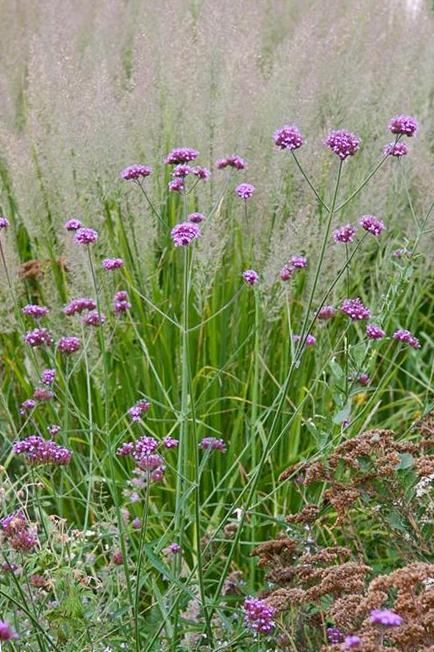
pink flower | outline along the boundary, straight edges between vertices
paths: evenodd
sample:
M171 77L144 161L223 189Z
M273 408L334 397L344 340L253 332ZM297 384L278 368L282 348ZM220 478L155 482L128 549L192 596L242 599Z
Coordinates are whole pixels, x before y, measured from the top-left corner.
M187 218L188 221L193 223L198 224L204 221L205 217L202 213L196 212L195 212L188 215Z
M183 222L178 224L172 229L171 234L172 239L176 247L183 246L188 246L193 240L197 239L200 235L200 228L195 224L191 222Z
M178 440L169 436L165 436L162 441L164 446L169 449L173 448L177 448L179 444Z
M49 308L43 306L32 304L28 304L21 309L21 312L25 315L30 316L36 319L41 318L47 316L49 312Z
M94 244L98 239L98 233L93 229L85 227L80 227L75 233L74 242L79 245L83 245Z
M377 325L375 324L368 324L366 327L366 334L369 339L376 340L381 339L385 337L385 331Z
M411 332L405 329L399 329L394 332L393 336L392 336L394 340L402 342L407 344L413 348L417 349L421 348L421 344L417 338L411 334Z
M24 336L24 341L32 347L36 347L44 345L49 345L52 343L53 339L48 329L44 328L36 328L31 331L27 332Z
M0 230L5 229L9 227L9 222L7 218L3 216L0 216Z
M0 641L5 641L15 639L19 638L18 637L17 633L13 630L7 621L0 621Z
M243 605L243 609L245 617L245 622L248 628L259 633L269 633L275 626L273 619L276 610L265 601L249 595L245 600Z
M121 173L121 178L125 180L137 180L141 178L145 178L152 174L152 170L149 166L138 164L132 165L124 169Z
M295 150L301 147L304 143L304 139L296 125L292 124L293 125L285 125L279 129L274 132L273 138L275 145L281 149Z
M99 326L103 324L106 320L106 316L102 313L98 313L97 309L89 312L84 316L82 320L84 324L92 326Z
M73 336L65 336L61 337L57 344L57 349L60 353L65 354L70 354L76 352L80 349L81 345L80 338Z
M86 310L92 310L96 309L97 305L93 299L87 298L76 298L78 299L73 299L70 303L66 305L63 311L65 315L70 316L80 313Z
M173 149L167 156L165 160L165 164L172 164L187 163L191 161L196 159L199 155L198 151L191 148L182 147Z
M326 320L329 319L333 318L336 314L336 310L333 306L329 305L324 305L320 310L317 315L318 319Z
M385 228L384 223L376 217L372 215L364 215L360 220L360 226L368 232L377 237L378 237Z
M401 142L395 143L391 142L385 146L383 151L385 155L393 156L399 158L404 156L408 154L408 148L406 144Z
M333 234L333 238L335 242L340 243L348 243L353 242L356 231L356 229L352 224L348 224L338 228L334 230Z
M33 465L66 465L70 463L72 455L72 451L60 446L52 440L46 440L37 435L31 435L25 439L17 442L13 446L14 453L18 455L23 454L27 462Z
M247 284L252 286L258 283L259 279L259 276L256 271L250 269L243 272L242 276L244 280Z
M197 166L192 168L192 174L200 179L205 181L209 180L209 179L211 175L210 171L205 167L201 166Z
M199 447L205 450L218 450L223 453L227 452L226 451L226 445L223 439L219 439L214 437L205 437L200 441Z
M358 150L360 146L360 140L358 136L346 130L338 130L336 131L331 131L326 139L325 143L341 160L345 160L349 156L354 155Z
M243 183L241 184L240 184L236 187L235 192L239 197L245 200L251 198L254 193L256 189L252 184L247 183Z
M119 258L107 258L102 261L102 267L107 270L113 270L122 268L124 266L124 262L123 259Z
M64 226L65 230L70 231L76 231L79 229L83 226L81 222L77 219L68 219L64 224Z
M178 177L169 182L168 185L169 190L175 192L180 192L184 190L184 180L182 177Z
M131 417L133 421L139 421L142 415L148 411L150 407L150 403L143 399L137 402L133 407L129 408L128 412Z
M414 117L402 114L393 116L391 119L388 126L389 130L394 134L404 135L410 137L414 136L416 134L418 127L417 121Z
M247 162L242 158L235 154L230 156L216 161L216 165L217 169L224 169L227 167L231 167L237 170L247 169Z
M353 299L345 299L342 303L341 307L341 311L355 321L369 319L370 315L370 310L364 306L360 298L355 298Z

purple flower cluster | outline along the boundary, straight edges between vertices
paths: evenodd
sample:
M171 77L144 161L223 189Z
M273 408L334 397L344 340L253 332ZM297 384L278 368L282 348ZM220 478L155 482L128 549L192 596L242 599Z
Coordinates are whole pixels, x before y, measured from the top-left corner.
M42 371L41 378L41 383L45 385L51 386L54 383L56 375L56 371L57 370L49 368L51 369L46 369Z
M92 310L96 309L97 305L93 299L87 298L78 298L73 300L65 306L63 311L65 315L70 316L80 313L86 310Z
M33 394L33 399L40 402L46 402L52 400L54 397L54 393L50 390L45 387L41 388L36 388Z
M259 633L267 633L271 632L275 625L273 619L276 610L264 600L251 596L250 596L245 599L243 606L243 610L245 618L245 622L247 627L252 630Z
M402 114L400 114L392 117L389 123L388 127L391 133L398 135L404 135L408 137L412 137L416 134L418 127L418 122L414 117Z
M102 266L104 269L109 271L119 269L123 267L124 263L123 259L119 258L107 258L102 261Z
M252 197L256 189L254 185L247 183L243 183L238 185L235 189L235 193L241 198L245 200L246 200Z
M399 158L408 155L408 148L406 144L400 142L396 143L392 142L385 146L383 151L385 155L393 156Z
M340 629L336 627L327 627L326 632L327 638L330 643L334 645L336 645L343 642L344 640L344 635Z
M365 307L360 298L349 299L349 298L343 301L340 308L343 313L350 317L353 321L369 319L371 313L369 309Z
M356 229L352 224L348 224L339 227L333 231L333 238L335 242L340 243L348 243L353 242L356 231Z
M330 132L325 142L326 145L343 161L349 156L353 155L359 150L361 140L354 134L346 130L335 130Z
M36 319L44 317L48 315L49 311L48 307L32 304L28 304L22 308L21 312L25 315L30 316Z
M419 340L409 331L405 329L397 329L393 334L393 339L407 344L413 348L418 349L421 347Z
M191 173L192 173L192 167L186 164L180 164L176 165L172 172L172 177L175 178L184 178Z
M0 230L3 229L5 229L9 227L9 223L8 219L4 216L0 216Z
M137 180L141 178L145 178L151 175L152 171L151 167L145 165L137 164L136 165L132 165L124 169L121 173L121 178L125 180Z
M47 328L36 328L31 331L27 332L24 336L24 341L32 347L32 348L45 345L50 345L53 341L52 335L50 333Z
M255 270L247 269L249 270L244 271L242 275L242 276L244 280L248 285L253 286L258 283L259 279L259 276Z
M98 233L94 229L86 227L81 227L75 231L74 242L79 245L85 245L94 244L98 239Z
M199 179L205 181L209 180L211 173L208 169L208 168L201 166L196 166L192 168L191 173Z
M27 399L22 403L20 407L20 411L19 411L21 415L25 415L28 411L29 412L35 408L37 404L35 400L33 399Z
M76 231L81 228L83 226L80 220L73 218L68 220L64 223L64 226L65 230L70 231Z
M112 303L114 311L118 314L124 313L131 309L131 305L128 299L128 295L127 291L122 290L115 293Z
M382 328L375 324L368 324L366 327L366 334L369 339L376 340L381 339L385 337L385 332Z
M370 379L369 375L365 373L362 373L358 375L357 380L362 386L366 386L370 383Z
M174 165L178 164L187 163L194 160L199 156L199 152L197 150L190 148L182 147L180 148L175 148L169 153L165 159L166 164Z
M128 412L133 421L139 421L142 415L148 411L150 407L150 403L144 399L137 402L134 406L128 409Z
M371 623L380 625L384 627L397 627L401 625L403 621L402 617L390 610L386 609L375 609L371 611L370 616Z
M223 439L212 437L204 437L199 444L199 447L205 450L218 450L223 453L227 452L226 451L226 445Z
M327 320L333 318L336 314L336 310L333 306L329 305L325 305L319 310L318 315L317 314L318 319Z
M12 629L8 622L4 621L0 621L0 641L6 641L8 640L17 639L18 637L17 633Z
M99 313L97 310L93 310L84 315L82 320L84 324L96 327L102 325L106 321L106 317L103 313Z
M21 510L4 518L0 522L1 531L4 538L11 546L15 550L23 552L32 550L37 543L37 534L36 529L30 526L25 518L24 514Z
M298 269L303 269L307 267L308 263L306 257L300 256L292 256L289 260L280 271L280 277L282 281L288 281Z
M55 437L60 431L61 430L60 426L56 424L52 424L52 425L47 426L47 430L49 434L51 437Z
M217 169L224 169L228 167L233 168L237 170L242 170L247 169L247 162L242 158L235 154L228 157L217 160L215 166L216 164Z
M345 637L344 644L344 648L347 649L355 649L360 647L361 641L360 637L356 635L349 635Z
M176 178L169 182L168 187L170 191L176 192L180 192L184 190L184 178L180 177Z
M165 447L169 449L173 448L177 448L180 442L176 439L171 437L171 436L167 436L163 438L162 442L164 446Z
M79 338L75 336L65 336L61 337L57 344L57 349L60 353L65 354L71 354L78 351L81 346L81 342Z
M196 212L192 213L191 213L187 216L187 220L195 224L199 224L205 220L205 216L202 213Z
M381 234L385 227L384 223L376 217L372 215L363 215L360 220L360 226L368 232L377 237Z
M273 138L275 145L281 149L295 150L301 147L304 143L304 139L296 125L285 125L274 132Z
M305 338L304 342L305 346L312 346L316 343L316 339L312 334L308 334ZM302 338L301 335L295 334L293 336L293 342L295 343L299 342Z
M200 229L195 223L189 222L183 222L178 224L172 229L171 234L172 239L176 247L183 246L187 246L194 240L200 237Z
M72 451L60 446L51 440L46 440L37 435L32 435L23 440L16 442L13 446L14 453L18 455L23 454L28 463L36 465L68 465L72 456Z
M161 480L164 475L165 466L164 465L164 459L157 451L159 443L155 438L147 436L143 436L135 442L125 442L115 453L121 457L129 456L136 462L140 470L148 472L151 480Z

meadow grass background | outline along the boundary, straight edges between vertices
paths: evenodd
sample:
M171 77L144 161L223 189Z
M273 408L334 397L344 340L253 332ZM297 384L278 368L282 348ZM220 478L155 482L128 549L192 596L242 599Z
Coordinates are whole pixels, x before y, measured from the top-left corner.
M434 110L434 15L429 3L363 0L343 2L256 0L129 2L112 1L45 3L1 2L0 52L0 207L12 225L2 240L12 287L0 276L1 418L5 514L16 504L36 505L57 543L63 530L94 530L93 536L77 536L41 562L57 579L58 602L73 605L51 617L64 650L104 650L103 623L112 620L111 646L125 640L135 579L107 572L98 597L86 593L90 611L101 619L90 642L79 596L69 594L68 578L94 554L97 569L118 546L126 553L126 535L119 533L121 510L128 504L130 517L143 516L143 504L131 505L123 493L130 471L113 454L118 445L138 434L126 412L142 396L152 403L143 433L177 436L188 411L194 432L183 462L188 490L182 500L176 490L177 452L167 451L167 480L149 491L145 540L130 535L127 556L136 563L145 545L141 586L141 635L136 650L152 650L161 624L168 640L174 636L171 606L176 595L183 609L198 592L197 564L203 562L202 585L214 610L220 596L222 572L241 568L250 593L261 587L262 575L249 555L253 545L281 531L285 515L300 507L289 483L278 483L279 474L292 463L327 453L340 441L369 427L393 428L403 437L412 437L411 424L432 407L433 331L432 217L424 221L432 202ZM348 128L362 137L361 152L344 166L341 201L365 178L388 141L387 122L398 111L417 116L421 128L407 159L387 161L366 188L334 220L335 225L354 221L366 212L378 215L388 226L382 238L365 241L351 263L349 276L336 285L327 303L337 303L345 296L359 296L372 308L373 320L389 331L407 327L421 340L421 350L401 350L388 343L367 345L358 326L349 327L342 316L316 329L317 344L307 351L285 386L294 351L289 332L300 333L314 274L302 271L288 288L278 280L279 271L290 255L303 254L314 264L327 219L289 156L272 146L273 130L295 120L308 140L299 157L323 196L331 197L337 164L322 142L330 128ZM56 336L83 331L62 315L62 306L73 297L96 294L87 254L75 246L61 225L74 216L101 233L93 252L100 298L108 315L113 292L127 289L133 309L122 321L110 316L104 327L105 347L96 333L84 333L85 351L65 364L48 352L31 356L21 341L25 325L16 307L29 302L51 306L50 328ZM198 148L200 164L213 168L215 159L236 152L247 159L249 168L241 173L214 172L211 181L189 196L187 208L212 215L190 257L188 370L178 323L185 317L185 259L155 219L139 189L120 180L120 170L135 161L152 165L154 172L146 183L153 203L170 227L183 220L183 200L166 191L170 175L162 159L175 145ZM62 426L62 441L75 451L70 467L52 473L28 471L10 453L12 440L55 422ZM54 364L60 372L55 401L28 422L18 415L20 403L31 395L40 367ZM345 263L345 251L329 245L314 305ZM263 454L242 534L228 551L223 527L235 523ZM171 568L161 561L161 550L171 543L174 531L181 532L184 568ZM208 435L225 438L228 453L194 457L196 442ZM232 188L243 180L256 184L257 192L248 205L248 220ZM99 261L106 256L122 256L126 267L117 275L102 274ZM365 555L381 569L390 562L368 535ZM241 271L254 267L262 279L254 291L242 284ZM373 382L366 388L344 382L349 373L367 371ZM415 251L411 259L395 260L391 253L402 246ZM37 649L33 635L17 649ZM181 406L183 381L188 384L188 405ZM197 551L200 537L208 544L200 562ZM268 451L271 422L274 435ZM276 413L276 396L283 399Z

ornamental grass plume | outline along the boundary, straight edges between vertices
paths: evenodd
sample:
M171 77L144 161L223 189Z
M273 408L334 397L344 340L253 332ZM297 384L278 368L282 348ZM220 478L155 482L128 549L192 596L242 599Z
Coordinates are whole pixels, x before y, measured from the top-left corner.
M273 140L276 146L283 150L286 149L293 151L300 148L304 143L304 139L296 125L292 124L293 125L285 125L274 132L273 136Z
M353 156L359 149L361 141L358 136L346 130L336 130L330 132L325 142L326 145L343 161L349 156Z

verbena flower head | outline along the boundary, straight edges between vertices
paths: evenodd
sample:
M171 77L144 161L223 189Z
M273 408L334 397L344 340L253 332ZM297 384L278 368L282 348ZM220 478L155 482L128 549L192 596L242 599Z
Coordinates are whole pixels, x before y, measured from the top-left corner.
M211 172L208 169L208 168L201 166L196 166L192 168L192 174L198 178L204 181L208 181L211 176Z
M422 346L419 341L415 336L411 334L411 332L405 329L399 329L394 332L393 336L392 336L394 340L402 342L407 344L413 348L418 349Z
M83 226L80 220L72 218L74 219L72 219L67 220L64 224L64 226L65 230L70 231L76 231L81 228Z
M341 160L345 160L349 156L354 155L358 150L361 142L358 136L346 130L336 130L330 132L325 142L325 143Z
M56 370L52 368L48 368L48 369L43 370L41 374L41 383L45 385L51 386L54 383L56 375Z
M293 125L285 125L279 129L274 132L273 137L275 145L281 149L295 150L301 147L304 143L304 139L296 125L292 124Z
M402 617L390 610L386 609L375 609L371 611L370 616L371 623L380 625L386 627L397 627L401 625L403 621Z
M38 435L31 435L25 439L17 442L13 446L13 452L18 455L23 455L28 463L34 465L66 465L70 463L72 455L70 450L59 445L52 440L46 440Z
M312 334L308 334L305 338L305 343L304 341L305 346L312 346L316 343L316 339ZM295 334L293 336L293 340L295 343L299 342L302 338L301 339L301 335Z
M128 409L128 412L133 421L139 421L142 415L148 411L150 407L150 403L144 399L141 399L132 407Z
M124 263L123 259L119 258L105 258L102 262L102 266L104 269L109 271L119 269L123 267Z
M383 151L385 155L393 156L399 158L407 155L409 150L406 144L401 142L396 143L392 142L385 146Z
M44 402L52 400L54 397L54 393L50 390L45 387L41 388L36 388L33 394L33 399L40 402Z
M361 373L357 378L358 382L363 386L367 386L370 382L370 378L368 374L366 373Z
M177 448L179 444L179 442L177 439L173 438L170 436L165 436L162 441L164 446L169 449L173 448Z
M244 280L247 284L252 286L258 283L259 279L259 276L256 271L250 269L243 272L242 276Z
M135 517L132 521L131 524L134 529L136 529L136 530L141 528L141 524L142 524L141 520L139 517Z
M333 306L329 305L324 305L320 310L317 315L319 319L326 320L333 318L336 314L336 310Z
M288 265L286 263L283 268L280 271L280 277L282 281L288 281L292 276L294 271L295 270Z
M360 220L360 226L368 232L377 237L379 236L386 227L382 221L376 217L372 215L364 215Z
M4 216L0 216L0 230L8 228L10 224L9 223L8 219Z
M64 314L68 316L72 316L78 313L80 313L86 310L92 310L96 309L97 305L93 299L87 298L78 298L73 300L65 306L63 310Z
M248 628L256 632L266 634L272 631L275 625L273 618L276 610L264 600L251 596L250 596L245 599L243 606L243 610L245 618L245 623Z
M201 236L200 229L198 225L191 222L183 222L178 224L172 229L171 234L172 239L176 247L183 246L187 246L194 240Z
M7 516L0 521L1 532L4 538L14 550L22 552L27 552L33 549L37 543L37 532L35 528L31 527L22 511L21 510Z
M332 644L336 645L343 642L344 640L344 636L342 632L339 628L335 627L327 627L326 632L328 641Z
M75 233L74 242L79 245L83 245L94 244L98 239L98 233L94 229L86 227L80 227Z
M112 560L113 564L118 565L122 565L123 563L123 556L121 551L119 550L117 550L113 552L112 556Z
M168 164L174 165L183 163L187 163L194 160L199 156L199 152L197 150L190 148L183 147L179 148L175 148L169 153L165 159L165 163Z
M36 319L41 318L47 316L49 312L49 308L47 307L34 304L28 304L22 308L21 311L24 315L30 316Z
M307 259L306 257L300 256L292 256L289 261L288 263L292 268L297 269L301 269L306 268L308 264Z
M345 637L344 644L344 648L347 649L356 649L360 647L361 641L360 637L356 635L349 635Z
M392 134L403 135L410 137L414 136L416 134L418 127L418 122L414 117L402 114L400 114L392 117L389 123L388 127Z
M247 183L244 183L240 184L236 187L235 192L239 197L245 200L252 197L256 189L254 185Z
M180 192L184 190L184 179L181 177L174 179L168 183L168 189L171 191L176 192Z
M172 172L172 177L177 178L184 178L192 172L192 168L189 165L185 164L178 164L180 165L176 165Z
M0 621L0 641L4 641L11 640L19 638L18 637L17 633L13 630L7 621Z
M81 347L81 342L79 338L75 336L64 336L57 342L57 349L60 353L65 354L71 354L78 351Z
M171 543L168 547L168 550L173 554L177 554L181 552L181 547L178 543L174 542L175 543Z
M348 243L353 242L356 231L356 229L352 224L348 224L339 227L333 231L333 238L335 242L340 243Z
M125 180L137 180L141 178L145 178L151 175L152 171L151 167L144 165L139 164L135 164L128 167L124 169L121 173L121 178Z
M36 407L37 403L34 399L27 399L22 403L20 407L20 411L19 411L21 415L25 415L28 412L32 410Z
M376 340L381 339L385 337L385 332L382 328L375 324L368 324L366 327L366 334L369 339Z
M217 169L225 169L226 167L230 167L238 170L242 170L247 169L247 162L242 158L235 154L228 157L220 159L216 161L216 165Z
M47 431L51 437L54 437L60 432L61 428L59 425L55 424L50 424L52 425L47 426Z
M218 450L223 453L226 452L226 445L223 439L219 439L214 437L204 437L199 444L199 447L205 450Z
M341 307L341 311L348 316L353 320L362 320L369 319L371 313L369 309L365 307L360 298L355 298L353 299L345 299L342 303Z
M115 293L112 303L114 311L118 314L124 313L131 309L131 305L128 299L128 293L125 291L119 291Z
M36 328L24 334L24 341L32 347L36 347L45 345L49 345L54 341L48 329L44 328Z
M195 212L188 215L187 218L188 221L193 223L198 224L204 221L205 220L205 216L201 213L197 212Z
M102 325L106 320L106 316L102 313L98 313L97 309L89 312L84 316L82 320L84 324L96 327Z

